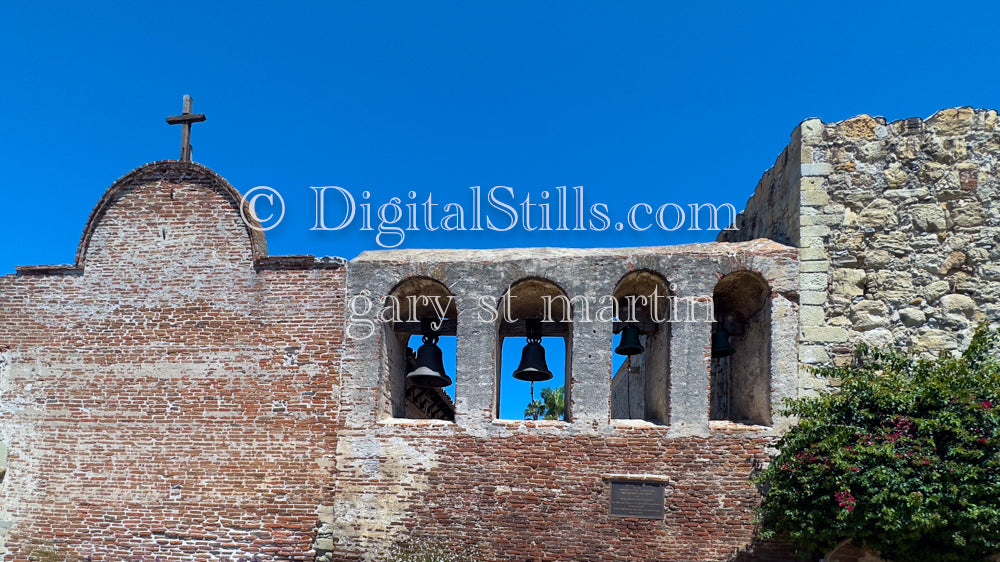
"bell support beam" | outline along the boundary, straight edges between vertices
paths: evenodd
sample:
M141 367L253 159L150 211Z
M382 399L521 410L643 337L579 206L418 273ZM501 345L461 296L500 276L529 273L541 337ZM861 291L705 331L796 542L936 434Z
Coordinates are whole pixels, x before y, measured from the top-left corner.
M404 321L402 322L393 322L392 327L393 331L400 334L423 335L421 321ZM444 319L441 324L440 329L436 332L441 336L453 336L457 335L457 321L454 319Z
M541 322L541 337L568 337L571 333L572 327L572 323L568 322ZM527 333L526 319L522 319L514 322L501 322L499 329L499 335L503 337L525 337Z

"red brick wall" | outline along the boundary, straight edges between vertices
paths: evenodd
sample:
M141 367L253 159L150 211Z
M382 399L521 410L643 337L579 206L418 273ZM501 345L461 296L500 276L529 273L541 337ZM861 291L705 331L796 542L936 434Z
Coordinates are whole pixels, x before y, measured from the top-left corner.
M379 431L384 451L399 446L399 440L432 459L411 463L406 480L339 475L339 494L364 496L363 502L390 505L410 495L405 513L385 529L357 542L362 532L336 545L334 560L362 559L388 536L409 537L473 555L473 560L555 561L616 560L626 561L792 560L787 550L771 544L754 544L752 510L759 497L747 478L767 457L763 450L771 441L766 438L745 438L718 430L707 438L672 438L665 427L615 428L609 436L553 435L552 428L494 438L475 438L452 426L387 425ZM609 516L611 475L666 475L666 513L664 521ZM390 454L375 458L384 465L395 462ZM412 454L411 461L424 455Z
M255 271L251 241L222 179L196 165L159 164L109 189L109 205L88 228L89 244L82 253L83 269L71 275L23 275L0 278L0 346L9 348L10 363L0 384L0 430L9 447L9 469L0 488L0 521L11 521L7 560L26 560L35 545L55 546L60 552L94 560L187 560L310 559L319 506L330 497L336 445L338 369L342 342L344 270Z

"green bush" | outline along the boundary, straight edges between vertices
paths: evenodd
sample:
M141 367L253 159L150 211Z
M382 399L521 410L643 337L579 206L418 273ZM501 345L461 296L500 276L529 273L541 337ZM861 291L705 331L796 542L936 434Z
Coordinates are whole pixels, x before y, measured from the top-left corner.
M897 353L860 346L853 366L820 370L820 375L839 379L839 392L791 401L784 413L798 417L800 422L778 442L779 454L755 481L765 492L758 514L762 537L789 540L806 552L825 552L847 537L880 553L885 558L907 562L977 560L1000 551L1000 365L995 355L998 333L980 326L967 350L959 357L943 354L934 360L919 360Z

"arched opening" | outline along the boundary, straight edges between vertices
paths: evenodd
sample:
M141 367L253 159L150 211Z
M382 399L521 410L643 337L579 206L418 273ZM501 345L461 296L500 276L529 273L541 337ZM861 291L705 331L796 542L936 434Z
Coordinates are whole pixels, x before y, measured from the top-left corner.
M614 298L616 309L612 342L611 419L639 419L667 425L669 417L669 395L670 375L669 356L670 334L670 298L669 285L661 275L651 271L642 270L632 272L624 276L615 287Z
M712 331L711 388L710 419L760 425L771 425L770 382L771 329L770 302L770 289L766 281L756 272L741 271L726 275L716 284L713 295L715 318Z
M454 420L455 412L454 404L456 389L457 306L455 296L441 283L431 278L413 277L398 284L386 298L382 314L385 328L385 365L387 393L389 397L389 415L397 418Z
M550 419L570 421L572 307L566 292L550 281L538 278L529 278L514 282L498 303L497 333L499 350L494 400L496 419Z

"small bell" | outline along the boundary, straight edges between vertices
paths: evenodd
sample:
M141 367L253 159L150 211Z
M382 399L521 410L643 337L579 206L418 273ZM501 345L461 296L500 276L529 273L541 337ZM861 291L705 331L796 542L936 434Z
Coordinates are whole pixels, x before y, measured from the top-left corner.
M615 352L620 355L630 356L642 353L644 349L640 342L640 334L638 329L634 326L629 325L622 330L620 344L616 347Z
M521 362L513 374L513 378L524 381L537 382L546 381L552 379L553 375L546 365L544 347L537 341L529 340L523 349Z
M735 351L730 344L729 339L729 333L720 327L712 335L711 344L711 357L716 358L726 357L732 355Z
M415 368L406 375L406 380L417 386L426 387L446 387L452 384L451 378L446 375L443 363L442 350L437 346L438 336L434 335L424 335L422 339L423 343L418 350L415 362Z
M547 366L545 359L545 351L541 343L541 325L539 320L533 319L526 320L527 342L522 351L522 358L520 364L513 374L513 378L524 381L537 382L551 380L553 375Z

